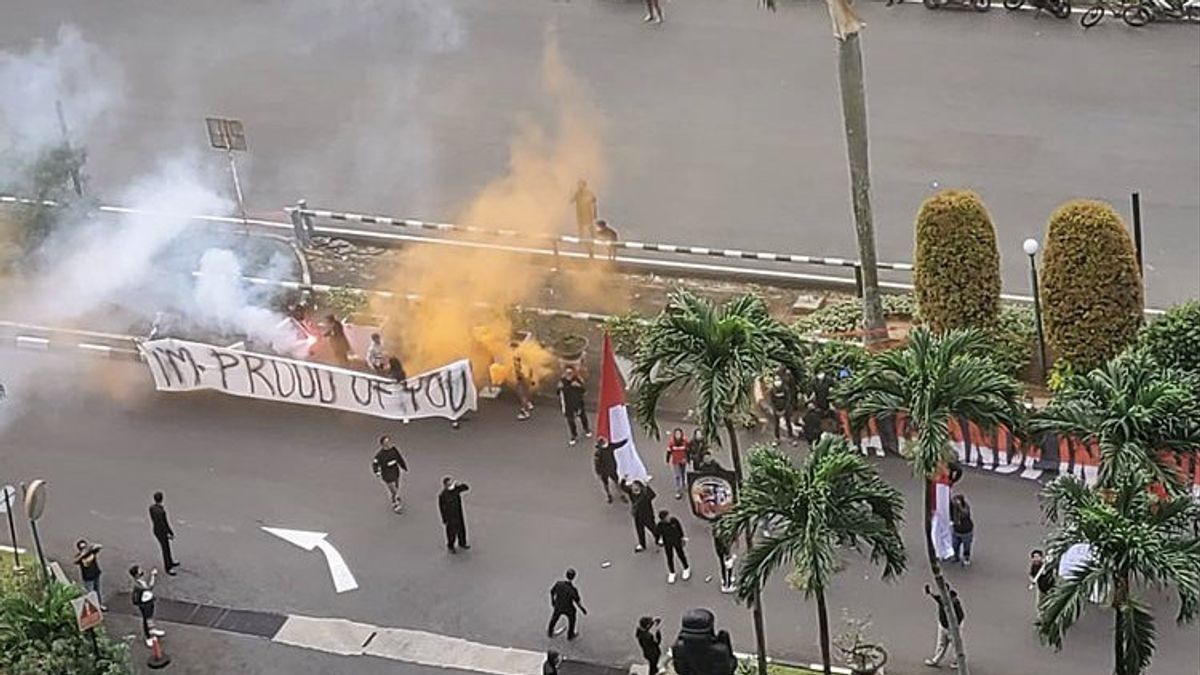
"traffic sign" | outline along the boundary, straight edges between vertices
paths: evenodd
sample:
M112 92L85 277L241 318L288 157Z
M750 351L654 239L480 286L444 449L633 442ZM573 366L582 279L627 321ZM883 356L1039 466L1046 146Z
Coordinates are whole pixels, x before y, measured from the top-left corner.
M247 151L247 146L243 124L240 120L214 117L209 117L205 119L211 145L216 149L232 151Z
M96 628L103 623L103 612L100 605L100 599L95 591L91 591L86 594L71 601L79 631L84 632Z
M44 512L46 495L46 481L42 479L36 479L30 483L26 490L24 505L26 516L31 521L37 521Z
M5 485L0 490L0 514L7 513L11 505L15 505L17 502L17 491L15 487L11 485Z

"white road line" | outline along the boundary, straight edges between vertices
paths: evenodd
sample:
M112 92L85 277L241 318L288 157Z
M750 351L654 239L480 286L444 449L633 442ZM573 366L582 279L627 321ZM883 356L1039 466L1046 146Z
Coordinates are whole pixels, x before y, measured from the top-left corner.
M490 645L455 637L408 629L379 627L338 618L321 618L291 615L273 638L272 642L346 656L367 655L401 662L472 671L492 675L526 675L537 672L544 659L544 653L515 648Z

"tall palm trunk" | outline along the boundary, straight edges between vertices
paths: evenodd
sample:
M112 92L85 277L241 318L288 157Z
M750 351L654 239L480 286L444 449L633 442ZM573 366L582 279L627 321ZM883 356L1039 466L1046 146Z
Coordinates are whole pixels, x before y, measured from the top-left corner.
M851 190L862 285L864 340L868 347L884 342L888 336L882 308L878 278L877 261L870 193L870 181L867 118L862 58L859 33L863 25L844 0L828 0L835 36L838 40L838 71L851 181Z
M1125 660L1125 652L1124 635L1125 631L1123 609L1128 593L1128 580L1118 575L1113 592L1113 597L1111 605L1114 610L1114 656L1115 662L1114 671L1115 675L1139 675L1127 670Z
M933 541L933 526L932 519L934 482L927 478L924 482L925 492L924 535L926 553L931 575L934 580L945 613L958 667L958 675L969 675L969 669L957 614L954 610L952 598L939 561Z
M764 621L762 611L760 594L756 590L752 603L752 612L756 644L758 675L767 675L768 671ZM739 443L733 421L727 417L724 421L727 434L729 438L732 460L736 481L739 491L742 483L742 466ZM745 542L747 553L753 548L753 535L747 531Z
M832 675L832 662L830 652L830 640L826 601L823 589L818 589L816 593L819 633L820 645L823 669L824 675Z

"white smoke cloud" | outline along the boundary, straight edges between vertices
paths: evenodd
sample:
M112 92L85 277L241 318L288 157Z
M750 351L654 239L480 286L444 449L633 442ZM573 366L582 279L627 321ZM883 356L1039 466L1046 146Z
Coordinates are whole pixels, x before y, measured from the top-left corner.
M255 293L243 278L243 264L232 250L214 248L205 252L201 258L194 288L192 309L188 315L191 320L206 328L223 333L244 335L262 344L271 345L281 336L280 324L285 318L283 314L268 308L261 292ZM275 255L262 276L269 280L276 280L291 272L290 261Z
M27 53L0 52L0 144L0 183L4 177L6 166L10 170L20 162L27 162L44 149L61 142L62 134L55 105L61 103L72 137L84 138L96 133L108 115L120 105L124 97L124 79L118 66L97 47L84 39L76 27L62 26L53 42L37 41Z

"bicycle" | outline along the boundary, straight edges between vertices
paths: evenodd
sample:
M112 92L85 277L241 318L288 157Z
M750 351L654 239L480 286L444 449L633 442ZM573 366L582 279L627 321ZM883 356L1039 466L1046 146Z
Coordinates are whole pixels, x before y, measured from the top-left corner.
M1150 21L1151 17L1149 10L1142 6L1142 2L1126 0L1099 0L1081 16L1080 23L1085 29L1095 26L1102 20L1106 13L1110 13L1115 18L1121 18L1129 25L1135 27L1141 27Z

